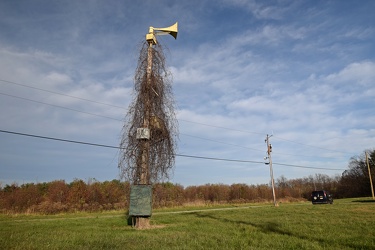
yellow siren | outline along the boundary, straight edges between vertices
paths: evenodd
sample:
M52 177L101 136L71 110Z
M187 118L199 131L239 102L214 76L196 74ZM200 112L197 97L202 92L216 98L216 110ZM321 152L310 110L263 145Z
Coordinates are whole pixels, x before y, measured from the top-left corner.
M149 32L150 33L146 34L146 39L149 43L153 45L157 44L156 35L165 35L169 34L175 38L176 39L177 39L178 27L178 22L177 22L171 26L164 28L157 28L151 27L149 28Z

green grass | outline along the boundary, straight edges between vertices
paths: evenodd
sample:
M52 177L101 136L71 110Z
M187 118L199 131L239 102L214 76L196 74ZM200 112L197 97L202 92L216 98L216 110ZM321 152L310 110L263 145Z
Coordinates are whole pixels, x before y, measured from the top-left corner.
M154 210L151 223L156 228L145 230L136 230L127 225L124 212L88 213L82 213L48 216L36 215L0 216L0 249L375 249L375 203L368 199L335 200L334 205L311 205L311 203L300 203L282 204L278 207L274 207L270 204L248 204L240 207L230 206Z

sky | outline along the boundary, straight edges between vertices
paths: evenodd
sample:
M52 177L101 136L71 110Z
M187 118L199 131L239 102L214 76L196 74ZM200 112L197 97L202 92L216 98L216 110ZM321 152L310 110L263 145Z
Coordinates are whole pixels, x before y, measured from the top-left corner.
M168 181L186 186L210 184L269 184L270 176L265 139L268 133L273 148L272 157L274 178L296 179L319 174L338 177L347 169L350 159L375 148L375 5L373 0L317 1L276 0L272 1L238 0L141 1L99 0L72 1L26 0L9 1L1 0L0 8L0 185L46 182L58 180L72 181L76 179L105 181L119 178L118 160L120 140L126 112L134 97L134 76L140 48L150 27L168 27L178 21L178 35L176 40L171 36L157 36L158 42L164 46L167 66L173 77L173 90L179 127L178 147L175 167ZM105 147L40 138L44 137L111 146Z

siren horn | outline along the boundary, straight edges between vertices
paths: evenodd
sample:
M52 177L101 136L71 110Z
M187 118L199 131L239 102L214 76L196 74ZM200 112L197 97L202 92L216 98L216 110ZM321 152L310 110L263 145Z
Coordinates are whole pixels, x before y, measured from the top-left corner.
M149 32L150 33L146 34L146 39L149 43L154 44L156 44L157 43L155 35L164 35L169 34L175 38L176 39L177 39L178 27L178 22L177 22L171 26L164 28L157 28L151 27L149 28Z

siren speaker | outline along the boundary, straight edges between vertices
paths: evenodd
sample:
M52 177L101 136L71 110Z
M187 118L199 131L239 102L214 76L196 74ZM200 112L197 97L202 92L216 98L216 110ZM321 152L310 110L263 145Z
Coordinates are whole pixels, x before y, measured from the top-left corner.
M146 34L146 40L151 44L157 44L156 35L164 35L169 34L175 38L176 39L177 39L178 27L178 22L177 22L171 26L163 28L157 28L151 27L149 28L149 32L150 33Z
M177 39L178 29L178 22L177 22L171 26L164 28L153 28L154 30L168 33L169 34L175 38L176 39Z

